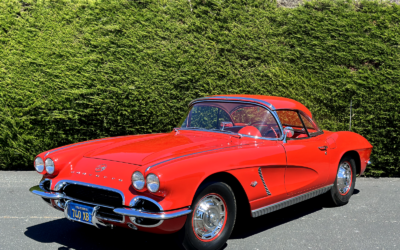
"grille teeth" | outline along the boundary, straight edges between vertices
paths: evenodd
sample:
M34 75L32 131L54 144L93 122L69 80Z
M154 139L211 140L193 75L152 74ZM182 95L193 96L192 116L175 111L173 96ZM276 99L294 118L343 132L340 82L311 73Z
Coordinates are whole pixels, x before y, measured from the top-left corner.
M112 191L95 188L80 185L70 184L64 188L63 192L69 197L77 199L86 202L101 204L113 207L117 207L123 205L123 200L120 194Z
M262 174L261 167L259 167L258 171L263 184L265 189L268 196L272 195L271 194L266 184Z

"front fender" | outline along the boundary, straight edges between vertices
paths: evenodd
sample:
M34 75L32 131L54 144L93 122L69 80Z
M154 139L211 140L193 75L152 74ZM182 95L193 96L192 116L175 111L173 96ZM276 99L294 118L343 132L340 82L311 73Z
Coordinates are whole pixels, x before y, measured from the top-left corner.
M236 146L226 149L213 151L202 154L191 155L177 159L176 161L171 161L165 164L161 164L149 169L146 173L146 175L153 173L160 177L160 190L164 193L165 197L158 203L166 210L177 209L191 205L196 192L199 187L205 179L214 174L222 172L236 173L244 173L237 178L243 187L245 180L257 180L260 178L257 171L255 171L258 167L270 165L276 166L279 165L286 165L286 161L285 154L282 147L278 143L267 141L263 145L257 144L242 146ZM249 181L244 189L249 201L266 197L266 192L261 184L251 189L246 187L250 185ZM233 170L248 169L250 171L235 171ZM141 170L144 171L147 167Z

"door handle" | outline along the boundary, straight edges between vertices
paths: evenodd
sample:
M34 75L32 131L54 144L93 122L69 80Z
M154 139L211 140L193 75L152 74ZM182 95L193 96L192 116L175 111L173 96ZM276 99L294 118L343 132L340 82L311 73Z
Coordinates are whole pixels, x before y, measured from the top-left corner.
M318 147L321 151L326 151L328 147L329 146L322 146Z

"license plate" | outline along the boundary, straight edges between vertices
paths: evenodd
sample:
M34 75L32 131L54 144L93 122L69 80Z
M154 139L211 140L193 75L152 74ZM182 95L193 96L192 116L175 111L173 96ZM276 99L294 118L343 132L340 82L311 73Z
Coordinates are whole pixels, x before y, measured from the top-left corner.
M92 225L92 213L94 208L90 206L80 204L71 202L68 205L68 214L70 218L70 219Z

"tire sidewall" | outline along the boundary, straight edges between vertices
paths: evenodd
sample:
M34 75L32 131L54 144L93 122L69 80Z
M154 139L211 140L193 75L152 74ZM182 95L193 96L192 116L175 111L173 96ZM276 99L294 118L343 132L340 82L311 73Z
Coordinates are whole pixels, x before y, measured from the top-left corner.
M192 225L192 220L194 211L187 216L186 222L182 233L184 233L183 246L187 249L219 249L225 244L232 232L235 223L237 210L236 205L236 200L234 194L232 190L226 183L220 182L214 182L202 185L196 193L196 194L191 207L195 209L198 203L202 198L208 194L216 193L221 196L224 200L227 207L227 216L226 223L220 234L212 241L204 242L198 239L194 233Z
M355 160L350 157L346 156L341 159L337 169L335 181L333 186L331 190L332 199L336 205L342 205L347 204L352 195L354 191L356 179L356 167ZM344 162L346 162L350 163L351 167L352 175L352 181L349 192L345 195L340 194L337 184L337 176L339 169L340 165Z

